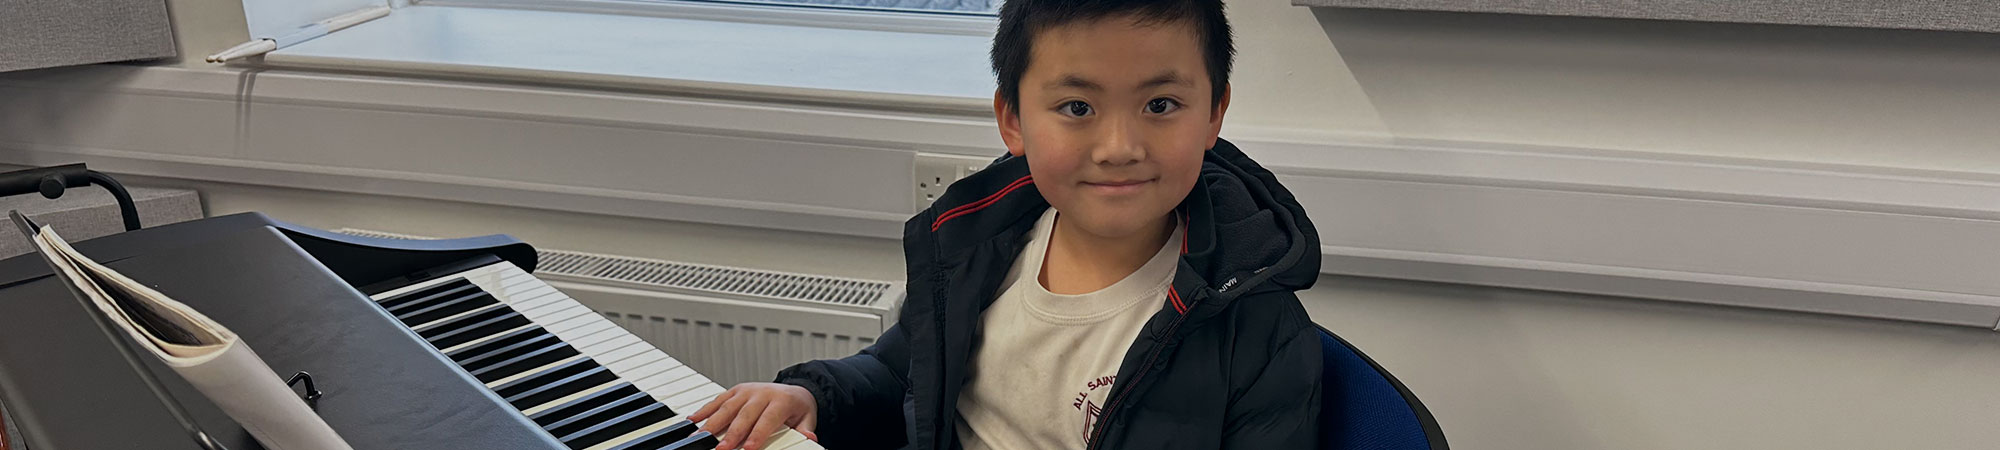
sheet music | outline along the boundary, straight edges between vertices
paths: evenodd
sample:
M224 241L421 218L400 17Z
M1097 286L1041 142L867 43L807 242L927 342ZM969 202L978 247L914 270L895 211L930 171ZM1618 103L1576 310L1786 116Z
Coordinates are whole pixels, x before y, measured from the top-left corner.
M250 347L226 328L193 309L86 257L67 244L51 227L44 226L31 238L40 251L58 270L58 276L78 287L98 309L145 351L161 359L244 428L265 447L274 450L352 450L348 445L306 405Z

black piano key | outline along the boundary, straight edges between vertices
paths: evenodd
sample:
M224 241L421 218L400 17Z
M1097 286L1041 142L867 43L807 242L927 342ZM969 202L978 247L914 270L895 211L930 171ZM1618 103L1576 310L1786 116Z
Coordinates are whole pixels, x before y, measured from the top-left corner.
M393 312L401 322L414 325L426 323L454 315L471 311L484 307L499 304L498 299L481 291L477 291L456 297L446 297L434 302L429 302L418 305L405 312L399 313Z
M485 337L501 333L507 330L531 324L530 319L509 308L501 307L493 310L459 317L448 321L435 328L418 331L438 349L444 349Z
M648 395L643 393L633 393L619 398L615 401L592 408L560 421L543 426L554 436L566 436L643 408L649 405L660 405Z
M613 447L609 450L654 450L668 447L688 438L698 430L698 425L686 420L682 420L636 439ZM712 449L718 443L705 447L694 447L694 449L705 450Z
M545 339L522 343L521 347L492 354L490 358L463 363L462 367L483 382L490 382L545 365L580 354L574 347L564 343L559 339Z
M422 295L406 297L400 296L391 300L396 302L392 305L385 305L385 309L398 316L453 300L485 294L478 286L462 280L437 287L430 288L417 293Z
M546 385L556 380L592 369L602 367L587 357L574 360L555 366L542 369L536 373L516 379L492 388L494 392L504 398L541 386Z
M552 336L546 329L538 326L518 329L508 332L504 335L493 337L485 342L446 353L446 356L454 361L462 364L467 361L506 347L529 340Z
M421 324L404 323L424 338L429 339L440 334L463 329L482 320L515 311L506 305L497 305L471 314L459 316L451 319Z
M714 436L704 430L693 434L681 440L663 447L659 447L659 450L710 450L715 448L721 444Z
M644 393L628 382L623 382L612 387L533 414L529 416L530 420L546 427L573 417L579 416L606 404L615 403L625 398L636 394L643 395Z
M561 437L560 440L573 449L581 449L590 447L648 426L672 419L673 415L664 405L653 403L611 419L607 421Z
M601 366L572 375L557 379L550 383L540 385L505 398L510 403L523 410L544 404L565 397L585 392L589 389L617 381L617 376L607 368Z
M478 290L477 286L464 279L460 279L402 294L379 301L378 304L393 313L412 304L443 296L451 296L471 290Z

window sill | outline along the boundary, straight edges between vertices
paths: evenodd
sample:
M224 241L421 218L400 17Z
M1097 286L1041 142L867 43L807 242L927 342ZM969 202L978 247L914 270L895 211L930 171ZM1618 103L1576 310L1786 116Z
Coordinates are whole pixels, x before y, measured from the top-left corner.
M985 57L991 38L982 34L839 28L791 24L736 22L709 19L517 9L421 5L401 8L386 17L272 53L263 62L275 66L497 79L621 89L653 90L709 96L855 105L904 109L988 112L994 85Z

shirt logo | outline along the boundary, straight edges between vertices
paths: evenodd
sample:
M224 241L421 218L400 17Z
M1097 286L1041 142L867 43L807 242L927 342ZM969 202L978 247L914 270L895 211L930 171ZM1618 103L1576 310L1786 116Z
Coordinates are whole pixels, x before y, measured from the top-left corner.
M1082 413L1082 438L1081 442L1088 442L1089 437L1100 420L1102 409L1098 403L1090 397L1100 389L1112 387L1117 376L1103 376L1087 381L1084 386L1085 389L1079 392L1074 398L1071 406Z

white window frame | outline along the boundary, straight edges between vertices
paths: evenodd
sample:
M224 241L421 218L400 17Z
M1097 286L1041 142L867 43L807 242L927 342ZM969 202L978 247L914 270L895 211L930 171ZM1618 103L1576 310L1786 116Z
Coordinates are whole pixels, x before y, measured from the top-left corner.
M434 6L475 7L492 7L675 18L785 25L828 27L929 34L975 35L991 36L997 24L997 17L990 15L941 11L885 10L829 5L771 5L746 2L669 0L407 0L410 4Z

